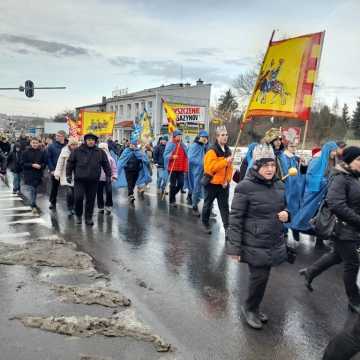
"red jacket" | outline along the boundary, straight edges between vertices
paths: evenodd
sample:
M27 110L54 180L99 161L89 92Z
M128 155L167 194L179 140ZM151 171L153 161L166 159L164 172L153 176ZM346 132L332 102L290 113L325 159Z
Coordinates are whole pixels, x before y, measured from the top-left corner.
M188 172L188 159L184 149L183 148L180 143L174 143L177 145L172 153L168 166L168 171L187 172ZM172 159L174 155L178 155L176 159Z

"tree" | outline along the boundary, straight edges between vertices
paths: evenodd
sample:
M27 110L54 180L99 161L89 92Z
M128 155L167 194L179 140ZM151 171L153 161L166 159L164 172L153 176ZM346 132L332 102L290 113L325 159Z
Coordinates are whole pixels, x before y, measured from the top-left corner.
M75 119L75 112L73 110L67 109L60 113L56 114L53 119L54 122L65 122L67 121L67 117L70 117L71 119Z
M224 93L226 94L221 95L219 99L218 110L225 113L231 113L235 111L238 107L238 103L237 103L235 95L232 93L231 89L229 89Z
M342 111L342 118L343 122L348 130L349 129L351 128L351 119L349 115L349 109L347 104L345 102Z
M252 70L249 70L241 74L234 80L233 85L234 89L236 90L238 95L240 99L243 103L247 103L254 89L258 74L257 68Z
M360 138L360 99L358 102L357 100L357 105L355 110L353 113L351 124L351 128L353 129L355 138L357 139Z

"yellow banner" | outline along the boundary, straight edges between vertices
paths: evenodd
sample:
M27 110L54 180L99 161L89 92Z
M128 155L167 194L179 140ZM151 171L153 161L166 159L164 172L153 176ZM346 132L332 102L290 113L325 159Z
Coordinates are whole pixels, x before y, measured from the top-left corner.
M81 135L84 135L88 133L92 133L98 136L110 136L113 134L113 130L115 121L115 112L94 112L82 111L80 116L81 122Z
M275 41L270 43L252 96L249 105L246 118L248 119L255 116L278 116L295 118L308 121L310 114L314 84L319 65L319 60L324 33L316 33L279 41Z

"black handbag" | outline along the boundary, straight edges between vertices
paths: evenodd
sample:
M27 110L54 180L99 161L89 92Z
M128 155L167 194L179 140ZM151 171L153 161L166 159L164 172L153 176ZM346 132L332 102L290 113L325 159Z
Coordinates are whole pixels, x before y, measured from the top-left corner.
M336 215L332 213L327 204L325 199L321 204L319 209L317 213L310 221L311 225L312 225L314 230L317 237L324 239L330 239L334 232L337 219Z
M210 183L213 177L214 176L205 173L204 174L201 180L201 185L206 186Z

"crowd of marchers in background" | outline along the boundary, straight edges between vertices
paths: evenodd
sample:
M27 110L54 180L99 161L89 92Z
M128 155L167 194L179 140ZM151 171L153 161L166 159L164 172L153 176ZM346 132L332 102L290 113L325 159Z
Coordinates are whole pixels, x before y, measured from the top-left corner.
M228 145L228 135L225 127L218 127L215 142L210 145L208 132L201 129L192 144L184 144L180 130L175 130L170 139L167 134L159 137L156 144L139 144L138 140L124 140L121 144L111 139L102 142L92 133L86 134L81 142L74 138L67 138L65 132L59 131L54 138L28 138L22 135L11 145L4 135L0 140L0 172L5 177L7 168L13 175L13 193L20 194L22 185L27 185L32 211L38 213L36 199L39 186L43 178L44 170L48 168L50 185L49 208L56 211L59 186L66 188L67 211L70 218L74 216L77 224L81 224L84 218L86 225L92 226L96 199L99 214L111 215L113 204L113 188L127 188L129 205L134 207L136 186L139 196L143 196L154 176L153 166L156 170L156 186L158 194L163 200L168 194L170 210L175 211L179 204L179 193L187 193L186 202L191 205L193 217L201 218L202 229L207 235L213 232L212 224L216 215L213 210L216 199L225 233L226 252L233 260L249 264L249 289L242 311L246 324L255 329L262 329L269 317L260 309L273 265L277 266L286 261L294 263L297 250L289 245L289 237L301 242L300 234L315 236L317 247L327 242L331 249L309 267L299 271L309 292L314 290L312 282L322 273L335 264L344 263L344 283L349 309L357 318L355 325L337 336L329 345L323 359L348 359L359 350L360 344L359 324L360 296L357 280L359 265L360 219L360 147L346 146L344 141L331 141L318 148L312 148L312 157L309 162L297 155L297 144L284 141L280 129L269 129L260 143L249 144L246 155L237 169L234 163L234 156ZM314 229L313 220L326 206L336 220L330 238L322 238ZM237 182L231 207L229 201L231 181ZM201 212L199 205L203 199Z

